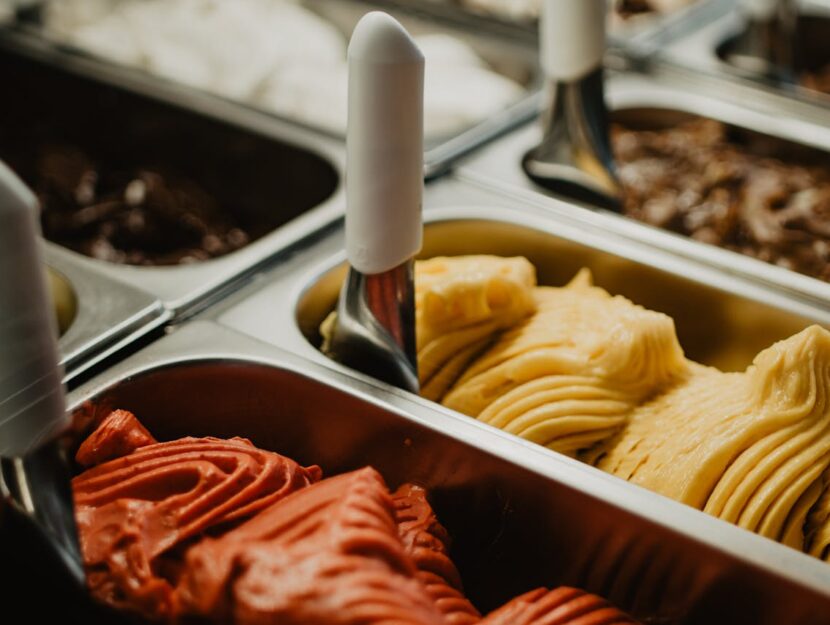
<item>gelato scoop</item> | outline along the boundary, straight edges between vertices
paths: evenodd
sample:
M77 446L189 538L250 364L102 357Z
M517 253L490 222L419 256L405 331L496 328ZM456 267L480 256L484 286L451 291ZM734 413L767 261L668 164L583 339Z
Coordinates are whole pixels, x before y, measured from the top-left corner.
M749 145L733 137L725 124L700 118L663 130L635 130L618 124L611 130L619 177L625 189L624 213L638 220L824 280L830 280L830 176L825 164L792 162L783 154L780 159L760 141Z
M257 449L246 439L187 438L160 443L127 411L117 410L109 414L81 446L76 460L89 468L73 480L78 522L89 585L97 600L155 622L217 622L244 625L470 625L480 622L507 623L513 614L529 625L552 623L578 625L603 613L606 623L635 623L597 597L569 588L533 591L483 619L464 594L460 575L449 555L449 534L437 519L424 489L408 482L391 494L379 472L368 467L322 480L318 466L304 468L282 455Z
M800 550L830 561L830 391L830 332L816 325L761 352L745 372L725 373L685 358L671 319L593 285L590 273L584 269L566 287L537 287L533 267L525 259L470 256L419 261L416 265L418 356L422 375L442 376L441 388L424 384L424 394L450 408L557 451L577 457L608 472ZM422 341L436 345L448 342L442 350L421 349Z

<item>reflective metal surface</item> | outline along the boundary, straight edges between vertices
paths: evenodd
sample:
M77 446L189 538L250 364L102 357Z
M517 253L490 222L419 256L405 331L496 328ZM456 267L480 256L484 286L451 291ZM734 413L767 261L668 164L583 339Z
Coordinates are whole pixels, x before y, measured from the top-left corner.
M824 0L792 0L789 4L798 11L766 25L747 19L735 6L734 0L716 0L722 8L721 14L669 42L660 50L653 50L660 59L678 67L689 69L720 80L719 87L727 97L735 97L748 86L781 98L783 108L788 107L786 99L794 99L823 107L830 105L830 95L812 89L800 82L805 74L820 69L830 63L830 5Z
M453 538L452 558L457 562L468 594L480 609L488 611L515 594L541 585L572 584L600 593L651 623L681 623L691 625L802 625L830 623L830 566L537 446L525 442L367 378L341 374L206 322L195 322L175 332L71 394L71 406L85 422L114 407L132 410L161 440L188 435L246 436L259 446L289 455L302 463L319 463L327 476L369 464L380 470L391 487L410 480L428 487L436 513Z
M693 0L689 5L664 15L644 15L625 20L615 16L609 16L608 23L610 45L643 53L657 49L665 43L695 27L702 20L708 19L709 14L720 11L719 0ZM393 8L416 12L442 22L450 23L475 31L510 37L534 43L538 40L538 27L536 18L513 19L495 10L489 11L485 8L465 7L463 0L370 0L374 4L386 8ZM616 1L609 0L609 5Z
M401 388L417 393L419 389L415 336L415 309L414 262L410 259L400 266L380 274L364 274L350 267L339 296L327 347L328 353L340 363Z
M79 256L53 245L47 245L45 251L47 265L55 269L66 281L73 292L75 305L74 316L68 328L59 338L58 346L67 382L78 375L106 353L132 341L164 323L168 316L158 299L143 291L129 286L104 274L95 268L78 262Z
M548 103L542 118L544 128L542 142L523 157L522 164L527 175L537 184L558 194L579 199L584 202L613 209L620 203L621 191L615 170L610 142L609 121L604 92L604 71L600 69L576 81L570 82L558 82L548 85Z
M654 126L696 115L719 120L745 133L756 133L768 136L771 145L778 145L784 150L815 148L830 153L830 125L825 112L810 105L778 97L768 97L757 90L735 90L730 98L722 97L718 85L681 72L666 70L651 76L636 74L612 74L605 88L612 120L638 121L639 126ZM740 275L823 306L830 304L830 284L733 252L708 245L605 211L598 211L595 216L607 228L640 244L708 264L730 274ZM557 205L544 189L534 184L523 171L521 165L524 154L542 139L542 129L540 123L533 123L486 147L459 167L457 176L488 190L515 195L516 199L555 210ZM587 210L574 205L569 210L575 215L583 215Z
M33 525L33 531L41 535L43 543L51 551L56 563L79 591L85 588L85 577L75 521L70 479L70 465L61 441L52 441L24 457L11 459L0 459L0 497Z
M195 181L212 191L241 218L250 217L269 224L270 233L261 231L262 237L232 254L201 263L171 267L138 267L102 262L69 251L77 266L91 268L146 291L176 315L188 314L223 294L223 289L233 288L233 281L249 276L304 235L335 219L343 211L341 175L344 149L339 141L330 140L229 102L154 79L141 73L67 53L26 33L4 30L0 36L0 63L16 86L6 96L5 105L11 106L11 96L48 108L50 116L65 116L65 128L77 128L80 120L71 117L80 114L86 124L100 123L105 130L78 140L116 143L122 154L145 153L156 138L169 138L171 145L159 158L185 160L184 164L201 172ZM58 107L51 92L63 94ZM26 80L12 79L25 71Z

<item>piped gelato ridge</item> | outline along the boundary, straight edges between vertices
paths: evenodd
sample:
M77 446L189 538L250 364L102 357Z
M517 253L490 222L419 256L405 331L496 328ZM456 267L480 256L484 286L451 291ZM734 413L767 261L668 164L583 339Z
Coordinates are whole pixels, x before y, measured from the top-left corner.
M425 488L410 484L405 484L392 494L399 533L405 549L417 568L416 576L424 586L428 594L449 625L471 625L478 622L481 617L477 610L464 595L460 574L449 556L449 536L445 528L440 524L427 500Z
M484 620L463 593L461 577L449 554L449 534L437 519L422 487L406 483L391 494L379 472L370 467L324 479L318 466L305 468L279 454L258 449L245 439L188 438L158 443L131 413L118 409L107 416L81 446L76 459L89 468L73 480L78 522L89 585L97 600L157 622L218 622L245 625L467 625L504 622L504 614L522 614L522 625L549 624L553 608L559 625L635 623L598 598L572 589L561 589L555 600L541 599L537 608L530 605L543 590L519 598ZM621 615L617 620L583 620L600 609Z
M315 466L304 468L284 456L258 449L245 439L186 438L157 444L132 416L126 417L123 410L109 415L79 450L78 460L82 463L107 458L117 452L127 452L89 469L74 479L72 483L82 550L91 591L99 599L112 605L129 607L151 617L164 617L175 612L174 584L168 576L175 575L176 559L168 556L205 532L249 518L285 496L320 479L320 469Z
M574 588L562 587L549 591L542 587L515 598L482 620L481 625L534 625L568 623L572 625L618 625L636 623L633 619L620 611L599 597Z

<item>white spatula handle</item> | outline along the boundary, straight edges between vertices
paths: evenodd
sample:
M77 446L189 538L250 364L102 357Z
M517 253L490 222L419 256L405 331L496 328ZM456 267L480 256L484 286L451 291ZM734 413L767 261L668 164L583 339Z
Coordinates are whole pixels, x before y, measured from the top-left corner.
M354 30L348 51L349 77L347 148L347 179L346 246L349 264L363 274L377 274L393 269L412 257L420 250L422 235L423 154L423 103L424 57L405 29L389 15L381 12L372 12L363 17Z
M20 456L30 451L62 430L68 424L61 381L62 374L58 364L57 333L53 304L47 287L44 261L38 242L39 224L36 198L4 163L0 163L0 456Z
M540 22L541 64L545 75L551 80L568 82L578 80L601 66L605 48L605 22L606 0L544 0Z

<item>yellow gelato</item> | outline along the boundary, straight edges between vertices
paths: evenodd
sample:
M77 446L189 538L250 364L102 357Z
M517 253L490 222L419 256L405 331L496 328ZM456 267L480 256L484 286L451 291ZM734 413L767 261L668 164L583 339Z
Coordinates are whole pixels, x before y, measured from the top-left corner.
M830 406L827 395L830 384L830 332L814 326L763 351L744 373L726 373L695 365L684 381L630 413L625 430L590 454L597 465L604 470L698 508L750 530L801 549L805 547L804 524L809 511L821 494L821 477L830 464Z
M536 313L501 336L497 343L473 363L443 399L444 405L566 454L574 453L610 436L625 424L627 416L635 406L684 373L687 364L677 340L672 320L665 315L646 310L621 297L612 297L605 291L592 285L590 273L583 271L564 288L540 287L533 290L536 303Z
M645 309L593 285L589 271L584 271L562 288L536 287L534 273L527 260L487 257L439 258L419 263L416 270L418 354L424 395L449 407L554 450L576 456L604 470L750 530L825 559L830 559L830 333L816 325L761 352L745 372L727 373L685 359L671 318Z
M535 269L525 258L500 258L489 256L468 256L453 258L439 257L417 263L415 272L416 288L416 338L419 374L422 395L437 402L467 367L469 363L487 347L499 331L511 327L532 313L535 307L533 288L536 284Z

